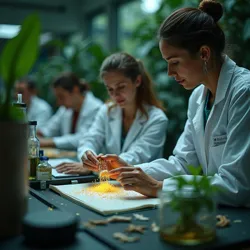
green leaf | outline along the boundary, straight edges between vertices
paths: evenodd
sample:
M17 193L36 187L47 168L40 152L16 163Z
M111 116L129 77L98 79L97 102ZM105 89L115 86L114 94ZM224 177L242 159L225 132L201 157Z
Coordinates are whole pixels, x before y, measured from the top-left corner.
M200 175L202 171L202 170L201 166L196 167L189 165L191 166L187 166L187 167L189 171L192 175Z
M105 53L103 51L102 47L100 45L96 44L92 44L88 47L87 51L92 54L93 57L94 55L95 60L99 61L97 62L101 62L103 61L105 57Z
M173 178L177 181L177 185L178 189L182 189L182 187L188 184L187 180L180 176L175 177Z
M176 8L183 4L183 0L172 0L168 2L169 6L172 8Z
M211 190L211 187L210 180L207 176L203 176L200 181L199 184L200 189L203 190L207 191Z
M19 109L15 107L10 105L8 110L9 112L8 117L6 117L5 112L5 107L4 105L0 105L0 119L1 123L3 121L8 121L23 122L24 118L24 116L23 112Z
M0 73L6 84L12 85L14 84L13 80L15 80L27 74L35 62L38 52L39 46L40 28L41 30L39 18L36 14L32 14L25 19L17 36L8 41L2 53L0 61Z

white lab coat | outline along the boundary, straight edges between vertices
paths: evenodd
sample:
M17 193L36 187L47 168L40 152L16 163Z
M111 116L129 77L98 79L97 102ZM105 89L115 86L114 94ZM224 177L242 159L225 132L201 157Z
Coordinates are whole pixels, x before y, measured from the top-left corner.
M124 142L123 147L121 147L122 123L122 109L118 106L112 108L108 114L108 105L104 104L100 110L89 132L83 136L79 142L78 153L79 161L86 150L90 150L97 154L101 153L116 154L129 163L134 164L142 163L162 157L163 147L165 142L168 119L162 110L153 106L145 106L148 113L148 120L138 109L136 115L136 116L128 132Z
M204 131L204 105L207 93L207 89L203 84L194 90L189 100L188 117L184 131L177 143L172 156L168 160L160 159L140 166L146 173L158 180L163 181L163 189L168 189L173 182L172 176L189 174L186 167L189 165L197 166L201 165L205 175L213 176L212 183L227 191L218 194L218 202L224 204L235 206L250 206L250 72L243 68L236 66L235 62L226 56L220 73L215 100ZM185 177L190 178L190 176Z
M72 126L72 119L73 111L72 109L68 109L62 106L59 109L47 123L46 126L40 129L44 136L49 137L53 137L53 140L57 148L62 149L67 149L76 150L78 143L78 139L87 132L91 125L93 121L95 116L102 104L102 102L91 93L89 91L85 96L76 125L76 133L72 134L71 132Z
M36 96L32 96L31 99L29 107L27 110L27 116L29 121L37 121L37 127L38 129L44 126L47 121L49 120L52 115L52 109L50 105L44 100Z

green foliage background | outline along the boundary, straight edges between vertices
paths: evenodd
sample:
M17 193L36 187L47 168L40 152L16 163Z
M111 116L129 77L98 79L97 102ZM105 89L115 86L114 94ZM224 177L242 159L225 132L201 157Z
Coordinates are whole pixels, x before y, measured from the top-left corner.
M165 157L170 155L183 129L186 119L187 104L191 91L186 91L173 80L167 76L167 66L161 56L158 46L157 31L162 21L174 10L181 7L188 6L197 7L200 1L198 0L163 0L159 10L153 14L144 16L135 28L131 38L131 44L137 44L134 55L142 59L153 78L158 96L162 101L167 109L166 113L169 119L169 124L165 149ZM35 76L39 83L41 95L51 103L53 103L53 97L49 86L54 76L58 73L65 70L72 70L80 77L85 78L90 84L93 91L96 96L104 100L108 97L103 85L101 84L98 77L100 64L106 56L110 53L100 46L89 40L84 40L81 36L76 34L67 41L63 43L60 41L57 46L60 51L59 55L50 58L50 60L41 65ZM225 32L227 40L226 52L238 65L250 68L250 37L250 0L220 0L224 7L224 15L220 23Z

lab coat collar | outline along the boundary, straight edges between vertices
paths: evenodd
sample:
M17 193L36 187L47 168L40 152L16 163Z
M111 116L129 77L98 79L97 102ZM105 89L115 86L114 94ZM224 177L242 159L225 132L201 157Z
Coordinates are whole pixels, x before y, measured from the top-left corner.
M227 56L225 54L224 60L219 77L216 94L214 105L218 104L218 103L224 99L232 77L236 66L236 63Z
M197 109L195 116L194 116L192 121L194 126L195 132L196 130L197 139L199 142L200 147L201 155L203 162L206 162L205 148L204 131L204 117L203 113L205 101L205 99L200 99L200 103ZM204 88L203 93L202 97L205 93L206 91L206 88Z
M141 130L144 124L147 120L147 118L146 116L142 114L142 113L138 108L135 119L130 128L127 135L125 140L124 143L122 150L123 152L127 150L133 141L136 140L137 136Z
M82 104L80 112L81 114L81 116L88 116L89 114L90 113L94 111L92 110L96 110L96 106L94 105L93 104L93 99L95 98L91 92L87 92L85 95L84 100Z
M224 59L224 61L221 69L218 81L217 89L214 104L215 105L217 104L225 98L226 92L228 88L236 66L236 63L227 56L225 54ZM197 99L197 104L201 105L201 103L205 100L207 93L207 88L203 85L202 95L200 95Z
M122 125L122 110L121 108L116 106L111 109L109 114L110 118L109 119L110 127L118 148L119 149L121 150L121 145ZM123 145L122 152L126 150L135 139L140 131L141 131L143 124L147 121L147 117L146 116L142 114L140 110L137 110L135 119L130 128L127 135ZM145 105L145 107L147 111L147 107Z
M122 112L121 108L114 106L116 107L111 108L109 112L109 121L110 127L113 137L113 139L116 143L117 152L120 152L121 148L121 142L122 124Z

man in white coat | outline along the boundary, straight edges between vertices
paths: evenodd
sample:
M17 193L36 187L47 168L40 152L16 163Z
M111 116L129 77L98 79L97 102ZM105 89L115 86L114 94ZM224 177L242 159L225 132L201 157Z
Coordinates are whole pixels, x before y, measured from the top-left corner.
M234 206L250 206L250 169L249 165L250 151L250 72L243 68L238 67L236 63L222 53L225 46L225 35L217 23L223 12L221 5L213 1L202 1L199 9L191 8L184 8L175 12L164 21L159 31L160 41L160 49L163 57L168 63L168 74L186 89L192 89L196 87L189 100L188 117L184 131L177 143L172 156L167 159L159 159L133 168L117 156L106 156L102 158L121 167L110 171L110 176L119 180L126 190L134 190L148 196L157 196L157 191L161 189L166 190L176 190L176 184L174 176L182 175L189 180L193 178L187 166L191 165L195 167L202 166L203 175L211 176L211 184L225 191L217 193L218 203Z
M81 82L79 78L72 73L64 73L57 78L54 82L53 85L57 101L59 108L50 120L47 121L46 125L38 130L38 134L40 137L40 143L41 147L55 147L61 149L76 150L78 145L78 141L82 135L86 134L92 123L97 112L102 104L103 103L89 91L86 83Z
M15 85L15 91L16 97L18 93L22 94L22 98L24 103L26 103L27 107L27 116L29 121L33 120L37 121L37 127L38 129L44 126L45 124L52 115L52 109L51 107L46 101L42 99L37 96L36 86L35 82L31 79L27 78L23 78L23 79L18 80Z

